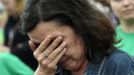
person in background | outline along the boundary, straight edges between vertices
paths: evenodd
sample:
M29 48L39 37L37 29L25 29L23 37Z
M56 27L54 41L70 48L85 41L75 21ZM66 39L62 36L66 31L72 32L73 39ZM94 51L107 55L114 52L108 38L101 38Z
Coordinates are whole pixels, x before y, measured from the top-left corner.
M4 36L5 38L4 45L9 47L11 51L12 54L16 55L20 59L26 64L34 70L37 68L37 62L33 56L32 51L29 47L28 44L29 37L27 35L23 34L20 32L19 31L18 27L20 19L20 16L23 11L25 2L25 0L1 0L5 6L9 15L8 21L6 26L5 27Z
M34 74L37 75L134 75L134 58L131 57L127 54L114 47L115 37L115 32L113 27L110 21L102 14L94 9L87 0L28 0L27 5L26 3L26 8L21 18L21 30L28 34L30 38L29 44L34 53L35 58L38 60L38 67Z
M0 66L1 70L0 71L0 75L33 75L33 70L31 69L19 59L17 57L10 53L9 49L3 45L4 38L4 34L3 29L4 31L4 27L6 24L7 18L7 14L6 9L5 9L3 4L2 4L0 0Z
M0 49L2 50L6 48L7 49L9 48L3 45L4 41L4 28L6 24L7 20L7 17L8 15L5 9L3 4L1 2L0 0Z
M120 42L115 45L116 46L121 49L125 52L134 57L134 6L133 4L134 0L110 0L110 4L112 8L112 9L118 17L120 21L120 23L118 27L116 29L116 40Z
M118 19L111 9L110 5L109 0L88 0L91 1L94 6L95 8L96 6L96 9L103 13L113 24L115 28L119 23L119 20Z

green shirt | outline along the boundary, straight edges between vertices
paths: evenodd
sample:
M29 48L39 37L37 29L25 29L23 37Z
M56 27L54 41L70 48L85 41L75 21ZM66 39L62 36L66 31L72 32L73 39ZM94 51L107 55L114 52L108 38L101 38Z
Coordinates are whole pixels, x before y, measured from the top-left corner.
M0 75L33 75L33 70L32 70L26 65L15 56L11 55L13 54L7 53L0 53Z
M126 33L121 30L120 26L119 25L116 29L116 40L119 40L119 43L115 45L117 47L130 55L134 57L134 33Z
M3 44L4 40L4 29L0 28L0 45Z

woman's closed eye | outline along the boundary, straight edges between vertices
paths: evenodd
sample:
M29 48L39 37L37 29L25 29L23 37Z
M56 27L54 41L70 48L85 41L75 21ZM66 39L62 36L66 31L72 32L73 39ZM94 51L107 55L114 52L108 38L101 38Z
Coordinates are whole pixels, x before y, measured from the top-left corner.
M40 44L41 43L34 43L35 47L38 48Z

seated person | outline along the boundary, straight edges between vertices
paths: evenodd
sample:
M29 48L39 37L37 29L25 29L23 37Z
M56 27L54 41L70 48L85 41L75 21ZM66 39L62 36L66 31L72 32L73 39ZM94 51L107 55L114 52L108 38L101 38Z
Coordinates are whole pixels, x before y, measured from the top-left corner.
M33 75L33 70L32 70L25 64L19 59L15 56L11 54L10 53L8 48L3 45L3 44L4 39L3 41L4 37L3 33L4 35L3 28L4 30L3 26L4 27L6 23L6 14L7 16L6 11L4 8L4 7L0 1L0 30L1 28L0 33L0 66L1 70L0 71L0 75Z

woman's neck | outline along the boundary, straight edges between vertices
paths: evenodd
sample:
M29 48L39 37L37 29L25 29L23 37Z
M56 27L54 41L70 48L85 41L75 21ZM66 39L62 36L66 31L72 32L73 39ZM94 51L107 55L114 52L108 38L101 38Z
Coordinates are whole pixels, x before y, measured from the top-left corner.
M78 70L76 71L71 71L71 75L84 75L85 70L87 69L88 61L83 61Z
M129 21L125 21L121 20L121 26L120 26L122 30L126 33L134 33L134 20Z

